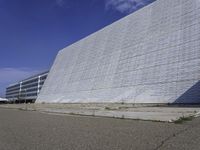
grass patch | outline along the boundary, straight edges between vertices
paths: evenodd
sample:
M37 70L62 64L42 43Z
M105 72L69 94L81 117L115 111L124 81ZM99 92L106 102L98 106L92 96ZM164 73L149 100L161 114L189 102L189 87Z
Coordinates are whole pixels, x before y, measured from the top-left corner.
M109 107L105 107L105 110L111 110L111 108Z
M179 124L181 124L187 121L192 121L194 117L192 116L187 116L189 117L182 116L184 117L180 117L178 120L174 121L174 123Z
M107 106L106 105L105 110L119 110L116 108L112 108Z

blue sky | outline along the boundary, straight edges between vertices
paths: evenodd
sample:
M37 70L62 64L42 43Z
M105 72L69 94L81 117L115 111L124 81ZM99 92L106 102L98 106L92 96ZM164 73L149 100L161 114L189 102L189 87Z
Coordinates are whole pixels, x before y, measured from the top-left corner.
M42 71L48 70L51 66L58 51L63 48L108 25L155 0L0 0L0 96L4 96L5 91L5 87L11 83L16 82L24 78Z

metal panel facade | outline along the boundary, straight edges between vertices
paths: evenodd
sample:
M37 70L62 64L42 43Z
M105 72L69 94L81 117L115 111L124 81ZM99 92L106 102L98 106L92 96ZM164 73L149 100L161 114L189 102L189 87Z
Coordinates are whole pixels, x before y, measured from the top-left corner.
M93 103L113 102L136 103L200 103L200 0L158 0L153 3L126 17L81 40L62 50L58 54L42 90L36 102L41 102L80 103L95 102Z

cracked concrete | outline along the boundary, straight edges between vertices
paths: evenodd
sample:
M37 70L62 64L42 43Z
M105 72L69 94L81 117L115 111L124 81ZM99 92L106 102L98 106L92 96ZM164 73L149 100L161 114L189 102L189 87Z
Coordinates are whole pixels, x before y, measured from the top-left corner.
M20 109L36 110L38 111L50 113L67 114L91 116L103 117L120 118L128 119L143 120L157 121L172 122L178 120L180 117L199 116L200 108L200 107L171 107L161 106L157 107L149 106L136 106L132 104L122 104L118 103L110 104L112 103L104 104L106 103L102 104L28 104L6 105L0 105L0 107Z
M188 130L189 130L190 127L188 127L184 129L177 132L178 133L173 133L173 134L162 141L161 140L161 144L156 147L155 150L161 150L163 146L164 144L165 146L165 142L166 143L174 138L175 138L180 134L182 134Z
M111 150L182 150L199 150L200 145L199 140L200 142L200 118L194 118L194 120L179 124L145 121L107 118L103 118L84 116L86 117L54 114L46 114L35 111L22 111L15 109L10 109L0 108L0 149L3 150L43 150Z
M194 121L190 121L182 125L182 126L186 126L186 128L176 133L175 136L170 138L164 142L160 148L160 149L165 150L198 150L200 146L199 144L200 138L200 128L199 124L200 122L199 118L197 119L192 120Z

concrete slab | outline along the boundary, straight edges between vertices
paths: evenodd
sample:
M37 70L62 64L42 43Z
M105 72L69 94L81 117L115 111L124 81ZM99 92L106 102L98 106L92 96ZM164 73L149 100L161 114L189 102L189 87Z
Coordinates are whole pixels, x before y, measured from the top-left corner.
M154 106L146 107L142 106L138 107L134 107L133 105L129 104L22 104L12 105L9 104L5 105L0 105L0 107L9 108L28 110L32 111L34 110L47 113L67 114L72 115L83 115L88 116L107 117L125 119L146 120L153 121L157 121L172 122L177 120L182 117L188 117L192 116L196 117L200 116L200 107L166 107L162 106L158 107L152 107Z

